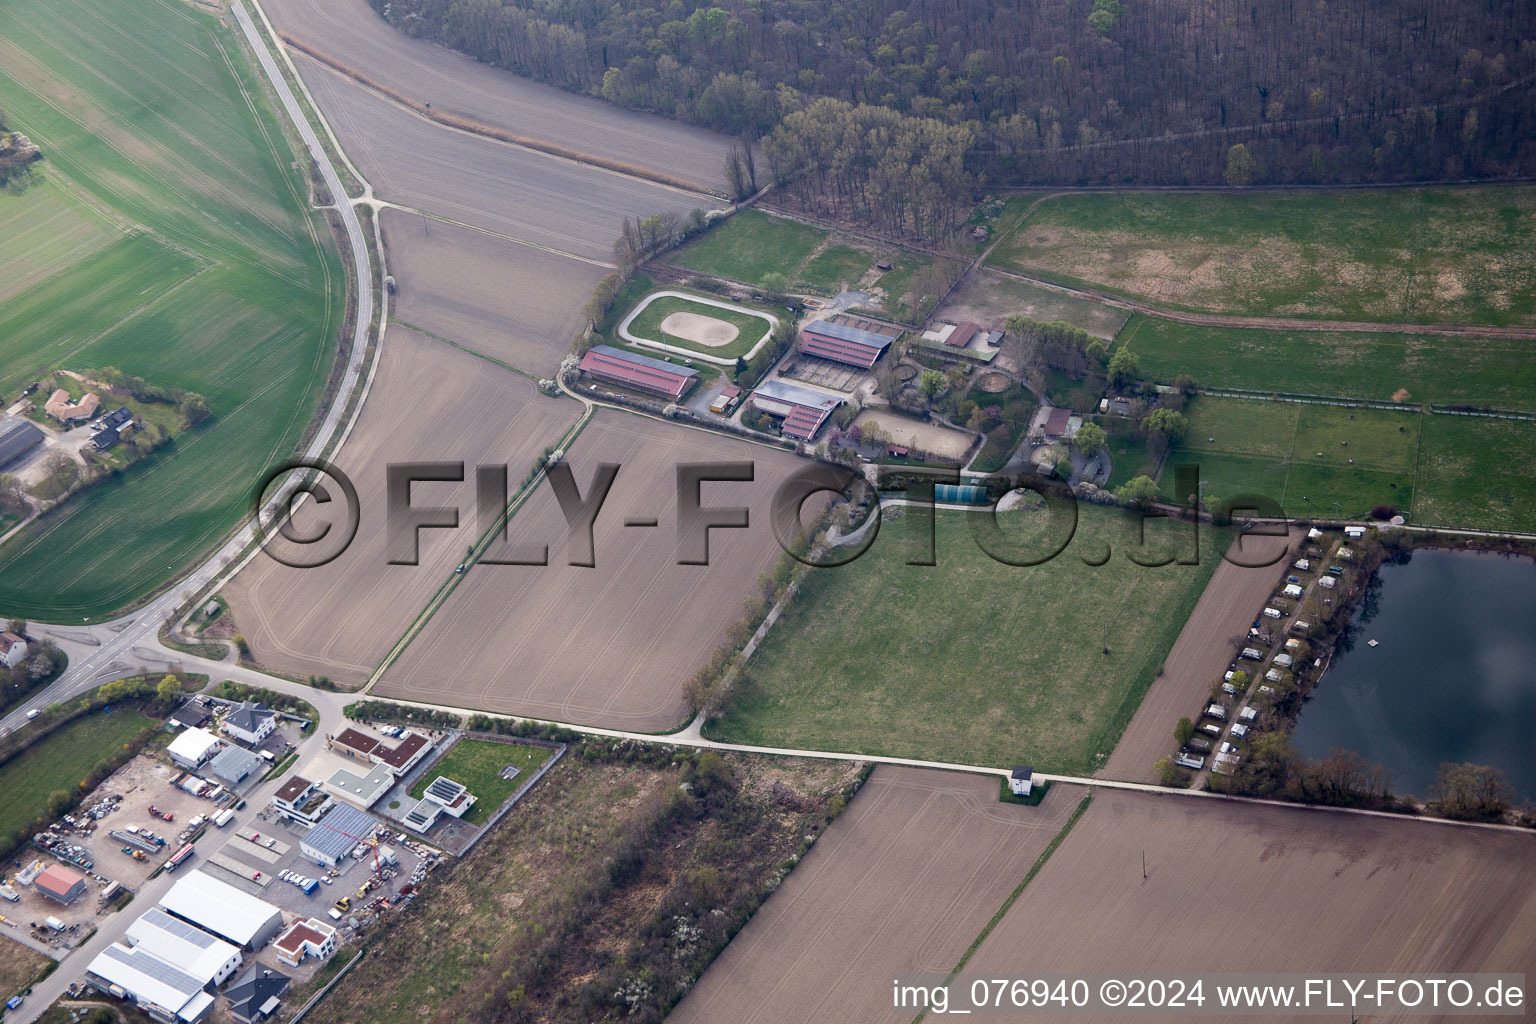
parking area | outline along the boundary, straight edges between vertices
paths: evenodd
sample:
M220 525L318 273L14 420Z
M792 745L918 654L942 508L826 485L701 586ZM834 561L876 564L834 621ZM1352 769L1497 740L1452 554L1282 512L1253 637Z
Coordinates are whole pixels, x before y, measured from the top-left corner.
M361 843L333 869L321 866L303 853L299 845L308 827L293 823L267 807L250 826L232 830L223 845L210 847L201 868L218 878L265 900L290 914L332 921L345 930L346 918L366 910L380 899L395 904L404 887L420 880L426 861L437 855L397 832L381 829L377 848L382 881L374 881L374 847ZM347 906L335 906L344 899Z

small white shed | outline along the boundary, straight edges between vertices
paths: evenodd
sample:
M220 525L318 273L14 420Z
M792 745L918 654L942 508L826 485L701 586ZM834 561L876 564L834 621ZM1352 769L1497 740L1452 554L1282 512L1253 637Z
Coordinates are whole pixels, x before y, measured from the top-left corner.
M1032 768L1028 766L1016 766L1011 772L1009 780L1011 793L1022 796L1029 796L1032 792Z

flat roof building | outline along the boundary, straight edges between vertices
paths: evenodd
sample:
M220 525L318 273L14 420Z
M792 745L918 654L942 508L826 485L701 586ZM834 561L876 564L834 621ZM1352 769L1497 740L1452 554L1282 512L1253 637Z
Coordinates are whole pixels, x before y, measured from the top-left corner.
M274 946L279 961L296 967L308 956L314 956L322 960L327 959L336 949L336 930L315 918L293 923L275 942Z
M397 780L393 772L387 765L373 764L365 775L339 768L324 784L324 788L332 794L365 809L378 802L394 785Z
M280 812L295 820L313 824L328 810L332 803L331 797L309 780L295 775L287 780L274 796L273 802Z
M326 867L334 867L360 843L371 839L378 824L377 818L344 802L336 806L300 839L300 848L305 856Z
M215 878L201 870L196 870L178 880L160 900L160 907L171 914L241 947L257 948L282 927L282 913L277 907Z
M698 376L698 370L605 345L595 345L584 354L579 367L581 371L595 377L677 401L693 386Z
M872 368L888 348L894 339L885 335L829 320L819 320L806 325L800 332L801 350L804 354L866 369Z

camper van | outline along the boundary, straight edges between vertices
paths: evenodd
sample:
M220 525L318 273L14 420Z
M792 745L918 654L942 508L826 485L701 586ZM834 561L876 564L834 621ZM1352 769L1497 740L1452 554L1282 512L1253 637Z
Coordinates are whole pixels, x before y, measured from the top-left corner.
M1263 652L1257 648L1247 647L1241 653L1242 658L1255 661L1262 661L1264 656Z
M1265 607L1262 612L1263 616L1272 619L1279 619L1283 617L1283 613L1279 609L1271 607Z
M1283 589L1284 595L1291 598L1299 598L1303 592L1303 588L1296 584L1288 584Z

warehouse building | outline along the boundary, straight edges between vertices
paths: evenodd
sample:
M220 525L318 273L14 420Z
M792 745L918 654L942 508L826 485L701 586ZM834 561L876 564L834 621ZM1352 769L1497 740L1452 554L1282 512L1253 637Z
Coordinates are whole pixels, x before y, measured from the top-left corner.
M865 369L871 368L885 352L894 339L888 336L849 325L828 320L819 320L806 325L800 332L801 350L803 354Z
M199 768L215 755L219 749L219 741L213 733L201 728L193 727L183 731L167 746L167 752L175 763L184 768L191 769Z
M834 411L842 404L842 400L824 393L793 385L781 380L773 379L765 382L752 393L751 402L753 407L772 416L782 418L782 432L787 436L810 442Z
M217 879L198 869L181 878L160 900L160 907L170 914L243 948L257 948L278 932L282 926L281 912L277 907Z
M582 372L594 377L677 401L693 386L698 376L698 370L605 345L595 345L585 353L579 367Z
M359 843L371 841L378 823L376 818L349 804L341 803L334 808L300 840L300 848L304 855L324 867L334 867L349 854Z
M43 442L44 434L36 425L22 418L0 416L0 466L4 466Z
M92 987L115 998L131 1000L151 1018L164 1024L196 1024L207 1019L214 1005L214 998L194 975L139 948L115 942L95 958L86 970L85 981Z
M125 937L128 944L141 953L148 953L198 979L202 986L217 986L231 978L244 962L239 948L156 908L152 908L126 928Z
M87 888L84 876L76 872L57 864L50 864L34 877L33 883L36 891L58 903L68 905L84 895Z
M260 756L239 747L229 746L219 751L208 763L206 772L233 790L247 779L260 774L267 764Z

